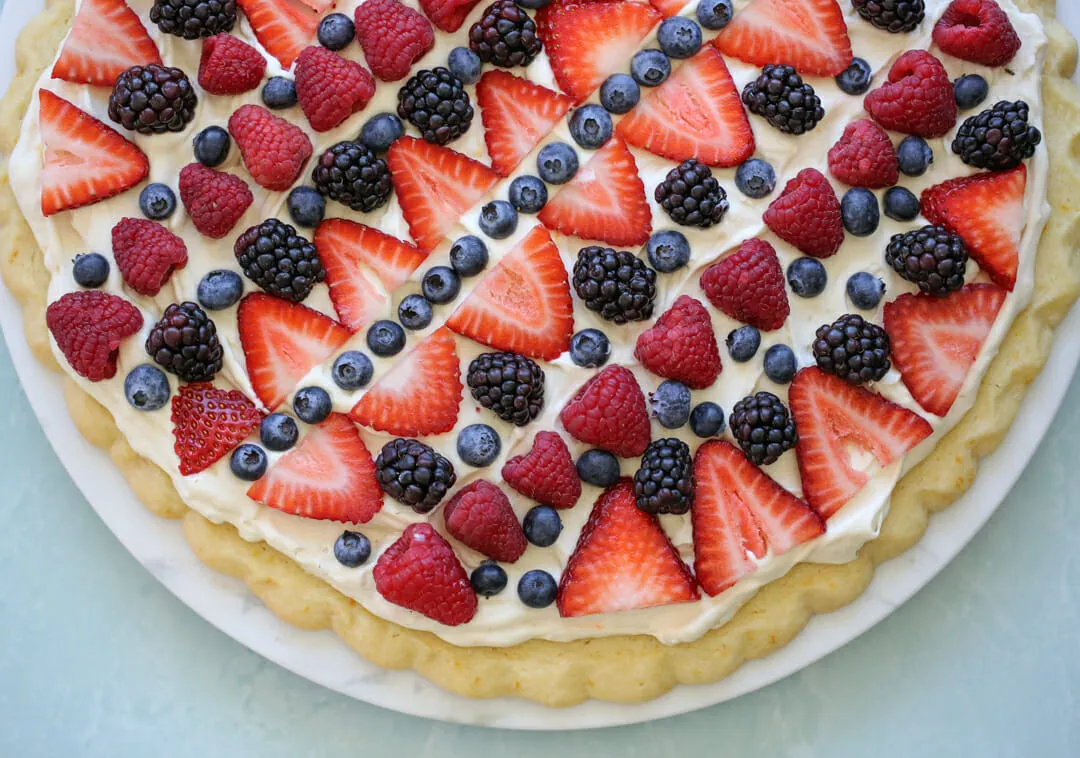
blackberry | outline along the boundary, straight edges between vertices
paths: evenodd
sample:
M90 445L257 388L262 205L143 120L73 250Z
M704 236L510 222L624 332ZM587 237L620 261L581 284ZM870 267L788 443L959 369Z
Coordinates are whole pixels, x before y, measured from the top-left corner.
M162 32L191 40L231 31L237 19L237 4L235 0L155 0L150 12L150 20L157 25Z
M750 460L758 466L774 463L786 451L793 448L797 441L797 433L794 421L785 405L775 394L762 391L738 401L733 408L729 420L732 433L739 445Z
M825 372L835 375L854 385L881 380L890 368L890 342L887 333L880 327L855 314L845 314L831 324L823 325L817 329L812 348L818 367Z
M145 343L145 351L158 365L187 382L197 382L210 381L222 367L223 350L216 333L216 326L201 307L191 301L169 305L161 318L149 333Z
M181 69L152 64L130 67L117 78L109 99L108 110L111 119L125 128L143 134L156 134L181 131L193 120L198 100L194 89L188 77Z
M234 247L234 253L245 275L258 286L271 295L295 302L301 302L308 296L315 284L324 280L326 273L315 247L310 241L299 235L294 227L272 217L248 229L237 240Z
M388 200L392 191L390 174L385 160L376 156L369 148L357 142L342 141L327 149L319 158L312 173L312 180L320 194L345 205L354 211L369 212L383 206Z
M470 126L474 112L468 95L461 81L445 67L437 67L430 70L422 70L408 80L398 93L398 116L416 126L426 141L440 145L444 145L464 134Z
M692 158L684 161L670 171L656 188L654 194L655 199L674 222L681 225L703 228L709 228L722 220L729 207L726 193L712 173L709 167Z
M1042 140L1042 135L1038 128L1028 123L1029 105L1021 100L1016 102L1002 101L963 122L952 143L952 150L967 164L976 168L997 171L1013 169L1032 156Z
M961 237L940 226L925 226L920 229L894 235L888 245L885 254L886 262L904 279L916 284L922 292L939 296L943 296L963 286L969 252Z
M684 514L691 508L693 496L692 460L688 444L676 438L666 438L651 442L643 454L639 468L634 476L634 493L638 509L651 514Z
M630 252L595 246L587 246L580 250L573 271L573 287L588 309L598 313L604 319L618 324L649 319L652 315L656 288L656 271Z
M429 446L414 439L394 439L384 446L375 460L376 478L384 492L399 502L409 506L419 513L426 513L438 505L457 480L452 463Z
M488 352L480 355L470 363L467 374L467 383L473 397L480 405L493 411L503 420L519 426L525 426L540 414L544 405L545 375L541 367L529 358L510 352Z
M924 0L852 0L852 5L863 19L880 29L893 33L902 33L912 31L918 27L925 15Z
M745 86L742 95L742 100L751 112L763 116L774 127L782 132L799 135L812 130L824 118L825 112L812 86L804 82L792 66L771 64L764 67L760 76Z
M542 47L534 22L527 13L512 0L497 0L484 10L483 17L469 29L469 47L482 61L504 68L529 65L539 53Z

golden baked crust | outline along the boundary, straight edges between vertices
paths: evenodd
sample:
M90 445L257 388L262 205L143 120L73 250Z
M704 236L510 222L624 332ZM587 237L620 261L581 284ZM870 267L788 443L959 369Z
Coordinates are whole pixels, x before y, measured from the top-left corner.
M1020 7L1038 12L1046 23L1049 42L1044 78L1044 131L1054 161L1047 191L1052 213L1038 250L1032 305L1017 318L981 384L974 407L921 464L900 480L879 537L864 546L856 560L842 565L801 564L757 593L730 622L692 643L666 647L649 636L623 636L563 643L533 641L507 648L456 647L429 633L407 629L374 616L264 543L248 543L230 525L215 525L182 503L167 474L132 450L106 410L67 378L64 391L71 415L86 439L108 451L142 501L160 517L182 519L185 536L198 557L214 569L239 578L281 618L304 629L331 629L366 658L383 668L411 668L448 690L471 697L518 696L551 706L569 706L590 698L634 703L658 697L676 685L714 682L735 671L744 661L766 656L794 638L814 614L831 612L856 599L870 582L876 565L907 550L921 538L930 515L952 504L973 483L980 460L995 449L1011 425L1027 387L1046 362L1055 328L1080 294L1080 263L1074 253L1080 243L1080 92L1069 82L1077 63L1077 43L1054 18L1054 0L1016 0ZM26 339L39 361L59 372L51 351L44 318L48 277L39 248L11 193L5 165L0 174L0 274L23 308ZM47 9L22 30L16 49L18 73L0 107L0 151L10 154L39 75L52 59L72 20L74 0L46 0Z

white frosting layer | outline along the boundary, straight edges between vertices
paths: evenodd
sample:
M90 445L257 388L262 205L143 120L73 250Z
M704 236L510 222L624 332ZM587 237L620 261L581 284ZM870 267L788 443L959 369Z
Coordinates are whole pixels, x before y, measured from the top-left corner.
M212 268L236 268L232 247L237 233L269 216L288 218L284 193L269 193L251 182L235 147L223 168L248 180L256 200L232 233L219 242L200 236L180 209L167 224L188 244L190 259L155 299L143 298L125 289L115 265L106 289L131 299L144 312L144 331L123 345L116 378L98 384L72 377L111 413L135 450L169 472L182 500L211 520L234 524L245 539L265 541L377 615L407 627L431 631L453 644L506 646L535 637L560 641L615 634L649 634L668 644L690 641L724 623L760 588L802 561L837 563L852 560L862 545L876 536L898 478L924 457L972 405L977 389L1008 328L1032 296L1035 252L1049 209L1045 199L1048 162L1044 147L1030 163L1018 280L948 417L940 419L920 411L894 370L874 388L883 395L929 418L935 433L901 461L884 468L862 458L855 463L872 475L869 484L829 521L827 534L778 556L766 555L758 570L719 596L688 604L562 620L554 607L531 611L513 592L520 574L540 567L559 577L599 491L587 485L576 508L561 512L565 532L551 549L530 547L523 559L506 567L511 585L501 596L481 601L478 615L465 626L447 627L385 601L375 590L371 572L376 557L357 570L336 562L331 551L342 525L293 517L255 503L244 495L247 487L230 474L227 458L200 475L179 476L168 410L142 414L128 406L121 389L126 372L148 360L142 348L145 335L168 304L193 298L198 280ZM758 155L773 164L778 176L778 192L763 200L748 200L735 189L733 169L714 172L728 192L732 208L720 226L707 230L679 228L689 238L694 256L686 270L659 277L658 315L683 292L704 299L697 282L703 268L744 239L760 235L775 245L784 268L800 254L765 229L760 217L786 181L810 165L827 174L826 153L849 122L864 115L861 98L841 93L832 79L810 78L828 114L812 133L795 138L780 133L752 115ZM694 393L694 402L712 399L728 410L743 396L763 388L786 398L786 388L771 383L761 371L767 347L782 342L794 347L801 366L814 363L809 348L816 327L851 309L843 284L856 271L869 271L887 282L887 299L914 288L885 266L883 252L890 236L923 223L900 224L884 217L875 235L861 239L849 235L839 253L825 262L830 281L824 295L809 300L790 295L792 314L782 329L764 334L759 355L745 365L732 362L723 350L724 370L714 387ZM135 189L109 201L45 219L39 206L42 148L35 102L29 110L10 162L11 185L41 247L50 276L49 301L75 288L70 262L77 253L94 250L110 256L110 228L123 216L140 216ZM459 487L480 476L497 480L503 460L528 450L536 430L558 427L557 412L591 372L575 367L567 356L545 366L547 403L543 416L522 430L478 410L465 393L457 428L479 421L493 425L504 439L501 457L488 470L471 470L455 453L456 432L425 439L455 464ZM1010 0L1001 0L1024 44L1009 69L990 70L942 55L951 77L977 71L991 82L990 101L1025 99L1035 124L1043 120L1040 80L1046 38L1037 15L1020 13ZM241 97L201 96L195 121L184 133L149 137L127 134L151 157L151 179L176 187L180 168L193 161L190 141L198 131L212 124L223 125L242 103L259 102L258 90ZM887 35L858 18L848 5L848 25L855 54L870 61L879 85L893 60L906 49L931 47L930 33L948 0L927 0L927 18L915 34ZM648 324L616 326L603 322L575 299L576 328L602 328L613 341L612 362L631 366L646 393L661 381L632 363L635 338ZM233 310L213 313L226 354L218 385L237 387L255 398L245 371ZM311 136L317 153L338 141L355 137L364 121L375 113L394 110L400 83L379 83L373 102L333 132ZM131 0L169 65L181 66L195 82L201 45L161 34L148 20L149 0ZM404 525L425 518L387 498L382 512L360 529L371 538L377 554L395 539ZM901 182L915 192L949 178L973 173L947 148L952 136L932 142L936 160L925 176ZM50 79L46 71L40 83L107 122L108 91ZM395 198L384 209L364 216L330 202L327 215L354 219L408 240L408 230ZM468 29L487 3L481 2L457 34L436 33L436 46L416 67L443 66L450 48L465 42ZM675 163L633 149L648 195ZM338 411L348 411L362 393L343 393L331 382L328 365L316 368L298 387L316 383L331 391ZM664 516L662 524L688 563L693 559L689 517ZM449 147L487 162L479 112L470 131ZM791 491L801 492L794 453L788 453L766 471ZM405 288L388 296L383 310L389 318L427 266L445 260L449 244L444 242ZM494 261L511 249L535 222L523 215L518 232L509 240L488 243ZM556 88L545 54L526 70L532 81ZM727 62L740 89L759 71L732 58ZM582 242L555 235L569 271ZM710 307L718 340L740 325ZM485 347L456 337L463 368ZM305 303L334 316L324 284ZM373 455L390 437L364 429L361 433ZM677 436L697 446L689 428L673 432L654 425L654 437ZM477 566L483 557L454 543L467 569ZM534 504L506 488L520 517ZM654 203L655 229L676 228ZM572 142L564 121L548 139ZM245 19L234 32L258 46ZM284 115L307 130L307 121L296 107ZM435 327L452 312L453 305L438 307ZM476 233L474 208L461 228ZM338 9L350 13L360 0L342 0ZM376 379L389 369L388 362L376 359ZM586 448L565 435L575 457ZM623 474L632 475L637 461L623 461ZM984 279L972 260L968 279ZM480 278L465 281L460 301ZM518 171L535 172L531 156ZM269 55L270 76L282 71ZM363 347L363 330L349 344ZM439 529L443 522L437 511L430 518ZM505 181L491 195L505 197ZM355 43L345 54L361 57ZM880 322L880 312L863 316ZM656 46L651 37L641 47Z

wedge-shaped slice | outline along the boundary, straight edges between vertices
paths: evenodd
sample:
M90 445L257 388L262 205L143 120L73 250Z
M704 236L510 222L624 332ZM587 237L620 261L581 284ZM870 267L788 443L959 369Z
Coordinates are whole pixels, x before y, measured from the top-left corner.
M171 402L171 420L173 424L174 450L179 460L179 472L185 476L196 474L208 468L233 450L258 427L262 419L262 414L251 400L238 390L225 390L208 383L182 383Z
M71 30L61 49L60 54L52 70L52 77L76 83L112 87L119 75L129 68L136 65L162 62L159 51L137 15L124 0L84 0L73 20Z
M844 71L854 59L842 8L836 0L753 0L750 4L735 14L733 21L715 38L715 45L724 54L758 66L770 64L788 64L804 75L835 76Z
M302 5L294 0L237 0L261 45L287 70L314 38L319 21L319 15L313 7L313 0Z
M481 78L476 87L476 95L485 132L485 140L493 169L501 176L508 176L544 137L548 135L566 114L573 103L571 98L501 70L489 70Z

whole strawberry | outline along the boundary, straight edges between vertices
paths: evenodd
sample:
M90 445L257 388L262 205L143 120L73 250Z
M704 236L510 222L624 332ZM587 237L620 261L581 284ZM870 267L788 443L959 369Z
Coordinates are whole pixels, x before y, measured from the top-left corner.
M143 318L141 312L132 304L118 296L97 290L67 293L47 307L46 325L74 372L94 382L112 378L116 373L116 365L119 348L124 339L137 333L142 328Z
M263 415L244 394L237 390L226 391L207 383L182 384L172 401L172 419L175 442L174 450L179 460L179 472L186 476L203 471L232 451L236 447L258 427Z
M181 199L194 225L199 232L213 239L219 239L227 235L253 202L253 196L247 184L238 177L209 168L199 163L192 163L181 170L179 185Z
M502 477L510 487L529 498L558 509L573 508L581 494L581 483L567 445L557 433L549 431L541 431L536 434L532 449L526 454L513 457L506 461L502 469Z
M784 276L774 249L767 241L752 239L746 241L734 252L713 264L702 273L700 283L707 297L714 306L730 317L765 331L780 329L790 312L784 282Z
M482 479L478 479L460 490L444 508L443 515L448 533L469 547L492 559L503 562L514 562L526 551L527 543L523 530L506 495L498 486Z
M935 26L932 35L934 43L944 52L960 59L992 67L1006 66L1021 47L1021 41L1004 10L993 0L953 0Z
M283 191L289 189L296 181L313 152L311 142L303 130L260 106L249 104L241 107L231 117L228 124L229 132L236 141L245 165L252 177L261 186L272 191Z
M366 0L355 10L355 22L357 38L364 52L366 61L375 77L384 81L397 81L408 75L412 65L429 51L434 45L434 33L431 23L420 13L396 0Z
M266 60L255 48L231 34L218 34L204 40L198 76L199 85L206 91L216 95L236 95L255 89L261 81L266 70Z
M780 196L770 204L763 216L764 222L775 234L807 255L819 258L826 258L836 253L845 238L839 200L827 179L819 170L807 168L803 170L786 184Z
M389 602L414 611L445 625L454 626L466 623L472 619L477 610L478 602L465 571L450 545L428 523L416 523L406 528L401 537L382 553L372 572L377 591Z
M639 336L634 355L648 370L664 378L678 380L692 389L705 389L714 383L722 368L720 354L708 311L698 300L682 294L654 325Z
M952 83L942 63L930 53L922 50L912 50L901 55L894 63L889 72L887 83L867 94L864 100L864 107L879 124L887 129L926 138L939 138L948 133L956 123L958 112Z
M568 402L560 414L560 419L569 434L579 441L602 448L621 457L636 457L642 454L650 442L651 432L645 398L633 374L623 366L609 366L588 380Z
M312 46L304 50L296 60L295 81L299 103L311 126L317 132L325 132L337 127L353 114L363 109L374 94L375 82L370 72L357 62L342 57L324 47Z
M859 119L848 125L841 137L828 153L828 164L830 172L839 180L851 186L878 189L895 185L899 178L899 164L897 154L889 137L883 128L870 119Z
M114 259L126 285L139 294L151 297L156 295L170 278L174 270L184 268L188 260L186 246L183 240L160 224L146 219L124 218L112 228L112 244Z

